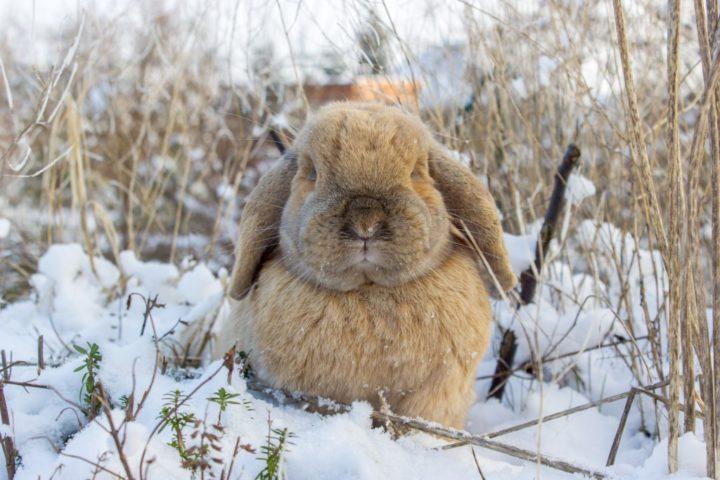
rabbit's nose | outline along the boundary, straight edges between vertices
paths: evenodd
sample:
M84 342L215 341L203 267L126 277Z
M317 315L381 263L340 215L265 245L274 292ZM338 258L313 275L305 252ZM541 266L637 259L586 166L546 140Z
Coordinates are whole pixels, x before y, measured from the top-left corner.
M356 237L362 240L369 240L374 238L379 232L382 226L382 221L371 218L362 218L364 219L359 219L351 225L352 231Z
M382 238L383 232L387 232L386 219L386 215L381 205L377 200L364 197L360 197L351 202L346 218L347 222L344 230L346 234L352 238L366 241L373 239Z

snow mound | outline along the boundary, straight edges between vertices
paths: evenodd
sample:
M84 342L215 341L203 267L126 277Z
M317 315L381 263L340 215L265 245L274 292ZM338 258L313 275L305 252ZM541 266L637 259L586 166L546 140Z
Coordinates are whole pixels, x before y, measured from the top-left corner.
M0 239L3 239L8 237L10 233L11 227L10 221L8 219L0 217Z
M573 205L579 205L584 199L595 195L596 191L595 185L587 178L577 173L572 173L568 179L565 192L565 198L567 202Z
M96 344L101 355L95 374L110 398L112 423L121 428L124 456L137 479L142 464L145 479L194 478L173 446L173 428L159 428L159 416L176 390L181 397L193 392L179 410L198 421L185 429L186 445L197 445L204 428L216 428L212 470L217 477L235 459L233 478L253 478L266 466L261 449L267 442L269 419L274 430L291 432L281 463L288 478L372 479L379 478L417 479L478 478L477 466L469 447L441 450L444 440L415 432L396 438L384 430L371 428L370 405L356 402L348 413L324 416L277 402L252 390L237 369L230 377L220 361L206 362L197 368L165 366L159 358L157 347L168 359L183 353L184 335L200 326L211 332L213 321L229 312L224 290L227 272L214 273L204 263L184 262L179 266L139 260L132 252L121 252L118 266L101 257L90 258L78 244L52 245L39 260L37 273L32 277L33 294L0 310L1 346L13 360L36 361L38 335L44 336L46 368L38 373L36 365L12 367L12 380L47 385L53 389L4 387L12 421L0 433L13 435L20 454L17 480L42 478L75 479L92 477L98 463L97 479L115 478L108 471L122 474L124 466L109 431L110 421L103 411L91 421L83 395L85 358L74 347ZM595 245L595 270L609 269L610 255L624 255L632 239L610 225L580 224L569 251L568 261L554 260L544 267L536 302L521 308L496 300L493 307L498 324L515 330L518 340L517 365L540 354L544 360L542 379L519 372L508 383L504 403L484 400L496 362L499 333L478 370L477 401L471 408L465 428L476 434L488 433L626 390L637 383L624 360L607 349L591 349L604 342L627 337L627 312L618 311L615 304L620 286L591 270L582 253L589 244ZM602 472L624 402L616 402L499 437L505 443L547 455ZM638 432L656 426L652 408L645 408L644 419L636 408L631 412L617 462L607 473L638 478L661 478L666 448ZM500 479L537 478L537 465L476 447L474 452L486 478ZM704 446L695 436L684 436L681 443L681 478L701 478ZM531 237L505 236L516 272L529 266L535 245ZM642 250L641 260L628 268L631 293L656 260L656 253ZM221 388L234 399L223 411L214 400ZM542 467L542 478L572 478L567 474ZM662 292L654 292L648 307L654 315ZM146 319L147 301L160 303ZM127 407L134 414L126 421Z

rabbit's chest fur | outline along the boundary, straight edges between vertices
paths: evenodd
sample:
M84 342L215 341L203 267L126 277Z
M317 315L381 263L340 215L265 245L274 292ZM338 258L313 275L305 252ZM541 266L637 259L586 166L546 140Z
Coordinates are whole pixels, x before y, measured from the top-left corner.
M252 366L263 380L275 386L333 398L339 401L368 400L377 405L380 390L396 412L431 417L430 409L464 410L472 399L472 387L476 367L486 349L491 329L491 315L488 295L471 253L457 247L442 265L426 276L392 289L371 284L356 291L340 292L320 288L299 279L287 271L279 259L272 259L264 265L255 288L236 308L239 330L240 347L249 353ZM448 412L430 419L458 424L453 412Z

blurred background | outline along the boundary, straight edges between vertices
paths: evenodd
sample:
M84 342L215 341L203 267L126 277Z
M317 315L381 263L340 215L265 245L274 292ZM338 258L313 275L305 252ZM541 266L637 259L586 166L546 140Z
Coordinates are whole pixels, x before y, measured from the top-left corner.
M504 216L504 229L519 235L544 214L555 169L568 142L576 142L583 152L581 172L595 183L600 193L572 218L606 219L630 231L637 218L627 156L628 147L612 6L609 2L511 1L219 0L176 1L39 0L23 2L0 1L0 57L2 64L0 99L0 145L3 173L0 183L0 215L8 232L0 241L5 300L20 297L39 255L50 243L80 241L90 251L111 257L128 248L142 257L176 261L188 255L205 260L216 268L230 266L232 245L244 197L279 154L268 133L274 130L288 144L310 110L332 100L361 99L395 103L420 114L446 146L486 180ZM657 156L657 182L664 182L664 143L666 3L634 0L625 5L637 89L650 147ZM681 23L682 135L693 126L702 78L691 2L685 2Z
M552 242L547 248L535 302L520 308L515 300L493 303L498 328L478 375L477 392L487 392L505 332L515 331L519 347L503 406L480 401L471 413L477 427L537 418L545 401L559 410L585 396L592 401L641 385L663 385L663 406L644 397L629 423L633 444L620 449L620 463L639 466L661 440L669 438L670 466L675 462L681 407L685 433L696 428L695 407L711 420L703 431L709 467L698 474L720 472L720 425L717 410L720 333L720 269L712 269L720 263L720 216L713 237L712 208L720 212L720 151L717 147L717 104L706 82L712 61L718 71L718 2L670 2L662 0L592 1L540 0L154 0L0 0L0 308L35 349L34 328L50 328L9 310L52 301L54 292L32 284L40 258L52 244L81 243L95 277L100 256L117 266L117 280L93 286L95 303L121 311L126 289L128 258L172 263L172 286L199 267L217 297L208 319L219 309L245 197L279 156L278 144L289 145L308 114L328 101L365 100L394 104L419 115L443 144L485 182L497 202L518 273L532 263L536 239L551 195L555 172L570 142L583 152ZM543 447L561 458L569 453L594 467L603 468L617 425L605 416L621 417L622 404L592 410L595 424L555 425ZM72 323L80 306L69 314L65 334L81 338L91 326L105 329L88 308L83 322ZM184 308L208 299L193 283L192 296L175 301ZM540 436L528 430L522 442L540 447ZM656 457L658 477L665 474L665 457ZM701 452L701 441L692 440L688 451ZM65 250L56 248L48 258L61 259ZM715 301L714 329L707 321ZM674 94L674 63L680 80ZM180 320L168 314L169 329ZM81 297L66 295L68 306ZM669 42L678 31L679 45Z

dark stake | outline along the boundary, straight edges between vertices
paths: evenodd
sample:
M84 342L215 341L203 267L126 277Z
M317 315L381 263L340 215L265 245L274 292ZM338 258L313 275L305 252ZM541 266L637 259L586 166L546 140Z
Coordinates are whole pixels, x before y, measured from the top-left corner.
M271 140L281 155L285 153L286 149L286 146L283 140L277 130L272 127L269 131L269 136Z
M38 376L45 368L44 353L44 339L43 335L40 335L37 342L37 366Z
M567 181L574 168L578 165L581 152L574 144L569 144L556 174L552 194L536 246L534 263L520 275L520 303L518 307L532 302L535 295L538 280L537 276L542 268L544 256L555 233L556 228L564 203ZM514 333L511 329L506 329L503 334L499 356L492 382L488 394L488 398L502 399L506 383L513 371L514 358L517 348L517 340Z
M9 412L4 393L4 385L3 381L0 381L0 420L2 424L6 426L7 432L6 434L0 435L0 443L1 443L6 465L7 476L9 480L13 479L15 475L15 464L17 452L14 443L13 439L9 432L10 422Z

